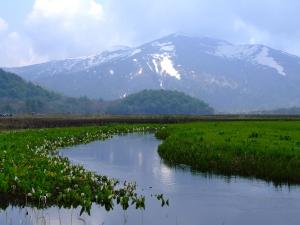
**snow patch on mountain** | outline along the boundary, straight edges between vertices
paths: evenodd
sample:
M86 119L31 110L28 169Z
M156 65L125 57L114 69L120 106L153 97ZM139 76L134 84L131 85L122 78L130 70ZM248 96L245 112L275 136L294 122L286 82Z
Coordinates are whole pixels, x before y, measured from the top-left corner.
M172 45L172 42L164 42L162 43L158 41L156 41L151 44L153 47L161 47L165 46Z
M224 44L224 43L216 47L216 49L214 53L217 56L233 59L244 59L248 57L253 56L258 50L258 46L254 45L239 45L237 46L229 44Z
M160 48L161 51L167 51L171 52L175 50L175 46L173 45L167 45Z
M146 62L147 65L150 70L153 71L153 69L151 65L150 66L150 62Z
M142 50L140 49L135 49L127 56L130 57L131 57L137 54L142 52Z
M152 58L153 65L154 64L156 74L157 73L159 73L158 65L155 58L157 57L155 55L153 60Z
M238 83L234 81L226 79L225 77L220 77L209 74L203 74L202 77L203 77L203 81L208 84L213 85L220 87L222 87L234 89L238 88Z
M127 47L127 48L115 50L116 51L105 51L100 54L96 55L87 56L76 58L70 58L65 60L59 61L53 61L49 63L50 67L49 67L45 69L50 71L48 72L53 76L60 73L70 72L74 72L84 70L88 70L91 68L101 65L101 64L110 62L118 60L124 58L129 58L137 54L142 52L142 50L138 48L135 48L131 49ZM137 58L132 61L137 62ZM112 74L111 71L110 74ZM45 72L47 71L42 71Z
M108 61L116 60L121 58L128 57L132 54L134 53L130 51L125 51L123 52L105 52L105 53L98 56L97 56L96 60L94 59L92 64L89 64L89 66L99 65L105 62L110 62Z
M173 63L170 58L166 54L162 59L160 63L161 63L162 73L165 73L173 77L174 77L179 80L181 79L181 77L178 71L174 68Z
M122 51L131 49L131 47L123 45L116 45L109 47L105 49L105 51L110 52L118 51Z
M138 72L138 75L142 75L143 73L143 68L141 67Z
M261 65L269 67L276 70L278 74L283 75L281 76L286 76L286 74L283 67L273 58L269 55L269 49L266 47L259 45L237 45L237 46L229 44L224 44L217 46L214 55L221 57L232 59L246 60L252 63Z
M163 82L161 78L160 81L160 88L163 88Z
M127 93L126 92L124 93L119 97L122 99L127 97Z
M160 49L160 51L164 52L164 51L168 52L172 52L175 51L175 47L172 42L166 42L162 43L158 42L153 42L152 45L154 47L159 47Z
M256 55L255 60L257 63L262 65L267 66L276 70L280 75L285 76L286 76L286 74L283 67L273 58L269 56L269 49L265 47L263 47L259 54Z
M155 71L161 75L168 75L177 79L177 80L181 80L181 76L179 72L174 68L174 65L170 54L166 53L162 53L164 54L154 54L152 55L153 57L152 61L155 67Z

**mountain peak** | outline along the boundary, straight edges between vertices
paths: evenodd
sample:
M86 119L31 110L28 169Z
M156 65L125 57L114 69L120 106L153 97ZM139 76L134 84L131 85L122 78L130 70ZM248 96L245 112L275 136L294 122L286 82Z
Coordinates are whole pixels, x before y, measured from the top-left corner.
M20 75L27 80L33 81L51 89L72 96L87 96L93 98L113 99L145 89L171 89L185 92L192 96L201 98L220 111L226 112L254 110L278 107L286 107L293 106L299 103L300 89L299 91L300 79L299 75L300 67L300 59L285 53L263 45L237 45L218 39L195 36L179 33L175 33L134 48L122 47L113 48L94 56L58 61L18 68L7 69ZM279 93L285 93L284 97Z
M110 47L106 49L105 48L105 52L110 52L121 51L125 51L131 49L131 47L123 45L115 45Z

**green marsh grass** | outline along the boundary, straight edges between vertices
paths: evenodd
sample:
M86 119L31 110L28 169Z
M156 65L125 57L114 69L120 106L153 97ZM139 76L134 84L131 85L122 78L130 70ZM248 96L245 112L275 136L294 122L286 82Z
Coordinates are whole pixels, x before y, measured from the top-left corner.
M58 155L57 149L68 146L90 142L94 140L101 140L106 139L116 134L123 134L131 132L155 132L158 127L154 126L134 125L110 125L112 126L92 127L64 128L43 129L22 131L13 131L0 133L0 198L1 196L0 208L6 208L9 204L28 205L43 207L54 205L66 207L74 207L81 206L83 211L89 211L93 202L103 206L107 210L111 210L117 204L121 205L123 209L127 209L131 204L138 208L145 208L145 197L136 195L136 185L133 183L120 183L116 180L87 171L81 166L71 165L68 159Z
M236 121L234 122L205 122L171 125L157 132L156 136L164 141L159 147L158 151L161 157L168 163L172 165L181 164L190 165L192 169L204 172L228 175L238 175L259 178L276 183L300 184L300 121Z
M190 165L192 169L204 172L227 175L236 175L259 178L276 183L300 184L300 121L292 121L208 121L188 123L161 125L118 125L54 128L11 131L0 132L0 208L4 209L10 205L33 206L42 208L54 205L61 207L74 207L81 206L83 211L89 212L92 204L96 203L111 211L115 205L119 205L125 210L131 205L137 208L145 208L145 197L137 195L135 183L120 183L116 180L87 171L82 166L72 165L67 158L60 157L57 153L59 148L109 138L113 135L135 132L152 132L163 141L158 150L161 157L168 163L172 165L183 164ZM154 195L164 205L169 203L160 195Z

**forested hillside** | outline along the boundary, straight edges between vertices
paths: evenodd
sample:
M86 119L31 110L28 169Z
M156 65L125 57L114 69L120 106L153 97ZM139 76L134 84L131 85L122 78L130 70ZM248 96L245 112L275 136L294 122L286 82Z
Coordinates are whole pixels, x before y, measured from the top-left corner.
M97 113L102 112L103 101L93 101L86 98L85 97L77 98L66 97L56 93L46 90L41 87L30 82L27 82L15 74L6 72L0 69L0 113L65 113L80 114Z
M107 109L107 113L114 114L178 114L189 114L194 115L209 114L213 114L214 110L206 103L196 98L187 95L181 92L176 91L162 90L145 90L140 92L130 95L123 99L118 101Z

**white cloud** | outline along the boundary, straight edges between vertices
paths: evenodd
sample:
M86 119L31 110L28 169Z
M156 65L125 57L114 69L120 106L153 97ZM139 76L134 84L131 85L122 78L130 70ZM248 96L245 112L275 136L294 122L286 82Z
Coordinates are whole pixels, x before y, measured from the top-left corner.
M103 6L94 0L36 0L31 11L28 16L25 23L25 29L26 33L31 39L34 47L39 54L55 59L59 58L72 57L96 53L103 49L105 43L109 42L107 36L110 34L107 28Z
M43 22L41 20L50 19L54 19L73 20L80 16L86 17L90 17L94 19L101 19L103 13L103 9L102 5L98 3L94 0L36 0L33 6L32 12L29 14L28 21L30 23L39 23Z
M0 55L0 66L18 66L35 63L40 63L49 60L62 59L72 57L77 57L87 55L96 54L104 50L113 45L122 44L126 45L130 43L123 40L127 40L125 32L129 37L131 33L121 28L111 10L104 10L104 7L95 0L35 0L31 10L27 15L22 28L16 32L5 32L5 35L0 36L0 51L5 54Z
M30 40L24 36L17 32L13 31L14 32L8 32L3 36L0 39L0 67L21 66L31 64L38 62L47 60L48 59L42 57L42 56L37 55L32 47Z
M270 36L268 32L264 31L249 23L247 23L241 19L239 18L238 18L233 21L233 28L236 34L242 34L244 37L244 42L252 44L262 44L269 43L270 39Z
M0 17L0 32L6 31L8 27L8 25L6 21Z
M30 42L24 37L21 37L20 33L19 33L15 31L10 31L10 30L7 23L4 19L0 18L0 53L1 51L0 58L0 67L4 66L3 67L19 65L27 65L36 62L36 61L41 59L41 57L36 56L33 50L30 46Z

